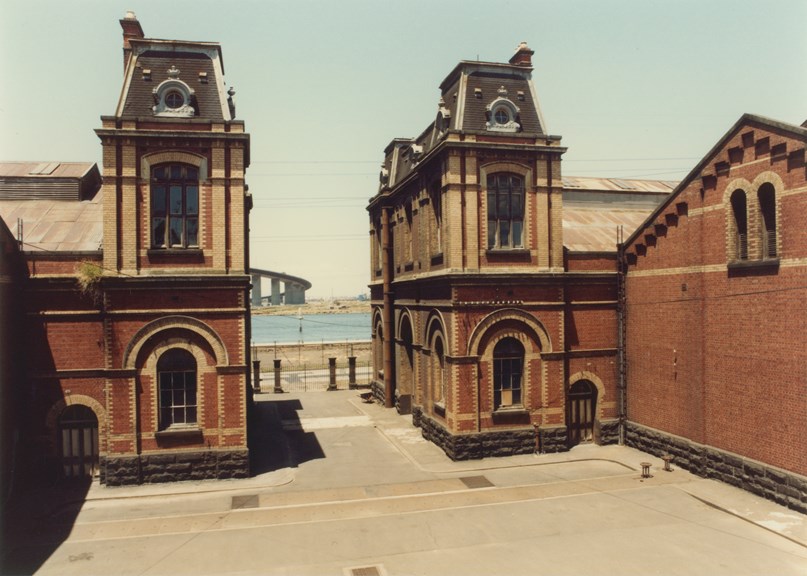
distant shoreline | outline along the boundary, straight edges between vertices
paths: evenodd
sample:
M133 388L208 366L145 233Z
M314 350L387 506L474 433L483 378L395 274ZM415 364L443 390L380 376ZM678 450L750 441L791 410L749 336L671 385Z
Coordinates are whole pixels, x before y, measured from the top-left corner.
M354 300L340 301L334 300L332 301L315 301L297 305L265 306L251 308L251 315L273 315L296 316L302 314L335 314L358 313L371 313L371 305L369 301L360 301Z

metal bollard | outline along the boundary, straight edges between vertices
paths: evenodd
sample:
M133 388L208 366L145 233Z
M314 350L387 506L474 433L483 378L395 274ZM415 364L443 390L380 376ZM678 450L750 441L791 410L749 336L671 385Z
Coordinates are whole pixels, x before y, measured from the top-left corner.
M260 360L253 360L253 389L254 393L261 393L261 381L260 364Z
M348 356L349 378L349 389L356 389L358 386L356 380L356 356Z
M274 361L274 393L282 393L284 392L281 385L281 359L275 358Z
M329 391L333 391L337 390L336 381L336 358L331 356L328 360L329 364L329 384L327 390Z

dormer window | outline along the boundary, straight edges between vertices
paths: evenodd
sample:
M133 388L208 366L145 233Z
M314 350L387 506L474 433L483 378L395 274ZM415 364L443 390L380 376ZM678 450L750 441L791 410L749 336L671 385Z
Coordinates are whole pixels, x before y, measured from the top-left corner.
M487 130L491 131L506 132L516 132L520 130L521 126L517 121L517 117L520 110L513 102L506 98L501 96L486 107L488 119L486 126Z
M182 107L185 103L185 97L180 92L176 91L171 91L166 94L165 99L165 104L167 108L174 109L178 109Z
M178 68L173 66L168 70L169 78L161 83L153 89L153 93L155 104L152 109L156 116L180 117L194 117L196 112L191 102L195 91L184 82L178 78L180 72Z

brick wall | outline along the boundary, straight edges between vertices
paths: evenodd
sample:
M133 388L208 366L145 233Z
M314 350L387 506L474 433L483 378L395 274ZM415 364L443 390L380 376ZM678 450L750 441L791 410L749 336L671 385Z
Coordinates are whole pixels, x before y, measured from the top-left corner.
M643 234L628 248L627 303L628 419L638 424L802 475L807 474L807 403L803 386L807 375L807 236L802 222L807 209L807 189L803 159L804 140L775 127L749 121L728 134L714 154L705 160L689 183L645 232L655 236L648 242ZM764 182L776 187L778 250L777 260L764 260L755 227L759 224L756 193ZM748 197L749 260L740 262L733 251L731 192L742 188Z

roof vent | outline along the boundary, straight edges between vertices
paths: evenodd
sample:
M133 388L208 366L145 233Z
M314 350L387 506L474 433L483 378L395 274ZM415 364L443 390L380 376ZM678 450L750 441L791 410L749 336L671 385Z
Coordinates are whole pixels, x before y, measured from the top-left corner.
M207 72L199 72L199 81L204 84L208 83L208 76Z
M474 94L477 99L481 99L482 97L482 89L477 87L477 88L474 89Z
M29 175L51 175L60 164L59 162L51 162L49 163L40 163L36 165L33 169L29 171Z
M152 74L151 69L142 69L142 79L148 81L152 80Z

